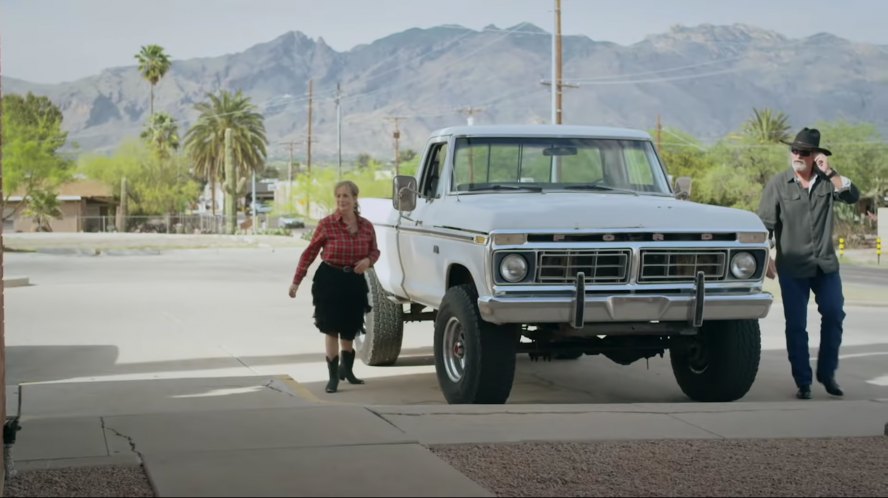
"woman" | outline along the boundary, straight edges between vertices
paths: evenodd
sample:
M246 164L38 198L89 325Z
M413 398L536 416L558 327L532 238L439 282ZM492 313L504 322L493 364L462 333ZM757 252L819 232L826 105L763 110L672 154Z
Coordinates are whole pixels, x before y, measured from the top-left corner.
M364 314L370 310L367 284L363 273L377 261L380 255L376 241L374 227L369 221L359 215L358 196L359 190L357 185L350 181L340 181L334 188L337 209L333 214L322 219L316 228L310 244L302 254L292 283L289 289L289 296L293 299L309 268L323 247L322 261L313 278L312 289L315 325L326 337L326 358L329 376L325 392L332 393L337 391L339 380L347 380L352 384L364 384L363 380L355 377L352 370L355 358L353 339L363 328ZM341 366L339 351L341 345Z

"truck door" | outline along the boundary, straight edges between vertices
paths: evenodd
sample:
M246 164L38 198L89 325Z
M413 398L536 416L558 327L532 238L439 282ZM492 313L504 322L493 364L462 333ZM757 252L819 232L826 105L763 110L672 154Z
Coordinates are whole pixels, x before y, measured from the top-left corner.
M402 257L405 275L404 289L412 300L429 305L437 305L443 296L444 269L443 265L442 242L440 234L436 233L435 220L439 219L444 199L445 167L448 156L448 143L442 142L429 144L429 150L424 159L418 185L419 193L415 210L409 214L409 219L402 220L400 233Z

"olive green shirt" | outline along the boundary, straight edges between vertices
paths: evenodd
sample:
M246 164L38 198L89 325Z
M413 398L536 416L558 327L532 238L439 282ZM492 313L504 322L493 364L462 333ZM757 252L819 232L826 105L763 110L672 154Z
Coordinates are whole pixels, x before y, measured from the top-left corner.
M851 204L859 200L859 190L843 178L847 188L838 189L819 171L810 192L802 187L797 180L793 171L789 169L774 176L765 187L758 212L759 216L776 241L776 264L778 272L796 278L808 278L816 276L818 267L825 273L838 272L839 266L832 239L834 221L833 204L836 200Z

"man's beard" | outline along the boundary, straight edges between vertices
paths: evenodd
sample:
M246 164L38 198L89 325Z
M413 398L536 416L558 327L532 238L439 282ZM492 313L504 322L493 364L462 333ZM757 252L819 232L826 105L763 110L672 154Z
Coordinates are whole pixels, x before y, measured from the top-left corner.
M808 167L804 161L795 159L797 160L791 160L791 166L794 171L798 173L799 173L803 171Z

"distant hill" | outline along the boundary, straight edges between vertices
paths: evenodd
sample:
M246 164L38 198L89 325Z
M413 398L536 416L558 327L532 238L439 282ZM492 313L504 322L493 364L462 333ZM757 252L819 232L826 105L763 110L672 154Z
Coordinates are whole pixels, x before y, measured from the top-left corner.
M336 84L342 87L342 142L344 158L353 158L364 151L382 159L393 155L393 116L400 116L401 148L420 149L429 130L465 122L466 114L459 109L475 108L475 123L547 123L550 115L549 87L540 82L550 78L551 35L530 23L504 29L490 26L479 31L451 25L403 31L342 53L331 49L322 38L313 40L295 31L227 56L174 61L171 71L156 87L156 109L176 116L184 132L197 116L192 106L217 89L243 90L265 115L272 157L283 158L288 153L284 141L298 140L297 159L305 156L308 80L313 78L313 157L323 162L336 156ZM664 125L680 128L706 140L714 140L735 129L752 115L752 108L770 107L788 113L794 129L821 119L871 122L888 133L888 46L855 43L824 33L798 40L746 25L677 27L627 47L580 36L564 37L564 81L581 87L564 89L564 122L652 129L659 113ZM4 93L32 92L48 96L62 108L69 137L86 150L111 151L123 138L137 136L148 114L149 88L134 66L105 69L98 75L55 85L36 84L9 78L3 80Z

